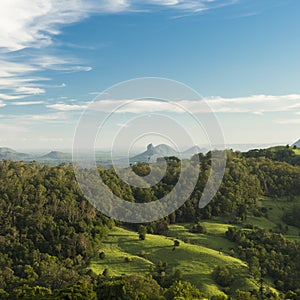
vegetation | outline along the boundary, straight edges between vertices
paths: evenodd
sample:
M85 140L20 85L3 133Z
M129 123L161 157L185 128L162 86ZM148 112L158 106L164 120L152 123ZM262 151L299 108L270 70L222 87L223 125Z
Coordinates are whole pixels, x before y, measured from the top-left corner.
M162 220L145 224L134 225L117 223L103 215L86 201L77 184L71 165L63 164L57 166L39 165L34 162L30 163L1 161L0 167L0 299L204 299L208 297L212 299L274 299L300 299L300 250L299 241L300 225L299 221L300 205L300 166L298 153L289 147L278 147L265 150L254 150L244 153L228 151L228 160L222 185L213 200L203 209L198 209L198 202L210 172L211 153L198 155L201 165L200 174L195 190L187 201L178 210ZM183 162L173 157L168 158L166 172L161 181L151 188L134 188L122 181L113 169L99 169L100 174L113 193L128 201L145 202L154 201L169 193L177 182L182 166L192 172L196 172L195 157L190 161ZM147 164L139 163L132 166L137 174L146 175L150 172ZM158 171L154 163L150 168Z

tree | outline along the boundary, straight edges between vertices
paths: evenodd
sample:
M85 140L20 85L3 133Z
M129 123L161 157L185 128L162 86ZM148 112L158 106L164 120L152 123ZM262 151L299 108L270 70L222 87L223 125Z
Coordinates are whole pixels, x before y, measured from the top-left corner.
M173 277L175 281L179 281L183 279L183 274L181 270L177 269L174 273Z
M144 225L140 225L138 228L139 239L141 240L145 240L146 238L147 229Z
M254 296L252 296L250 292L246 291L242 291L238 289L237 291L236 289L236 293L235 298L237 300L255 300L258 299Z
M113 300L117 299L120 300L145 299L154 300L163 299L161 293L161 288L156 281L151 278L146 278L135 275L130 276L116 279L109 279L101 282L97 288L98 299Z
M80 282L68 287L63 289L58 292L58 297L57 295L56 299L63 299L82 300L87 300L85 299L93 300L97 300L97 295L95 291L94 292L93 287L92 285L85 282Z
M228 296L224 294L220 294L218 295L214 295L209 299L212 300L227 300L228 298Z
M173 251L177 248L175 247L179 247L180 246L180 242L178 240L174 240Z
M102 273L103 276L105 277L109 277L110 276L110 272L108 268L105 268Z
M230 271L227 267L223 266L219 266L215 269L214 273L215 281L220 285L224 287L226 287L230 286L234 279L234 278Z
M205 234L207 233L207 230L205 226L203 226L205 225L200 223L202 222L197 222L199 223L194 224L191 230L192 233L196 233Z
M166 291L165 296L167 300L179 300L183 299L188 300L202 299L206 299L200 290L199 290L189 282L183 282L180 281L176 282Z

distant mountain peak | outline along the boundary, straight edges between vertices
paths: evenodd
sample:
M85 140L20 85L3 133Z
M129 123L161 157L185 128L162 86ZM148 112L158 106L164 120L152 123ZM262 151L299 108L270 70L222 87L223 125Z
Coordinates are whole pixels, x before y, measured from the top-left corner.
M147 152L149 156L155 155L156 154L156 150L152 143L148 145L147 148L146 152Z
M300 138L299 140L292 145L293 146L297 146L295 147L300 148Z
M16 153L16 151L10 148L6 147L0 147L0 153Z
M52 151L47 154L42 156L41 158L44 159L66 159L70 158L70 154L58 151Z
M25 153L20 153L10 148L6 147L0 147L0 160L4 159L9 160L13 160L18 161L23 160L29 157L29 155Z
M155 146L151 143L147 145L146 151L131 158L130 161L133 162L155 162L157 158L161 157L172 156L178 156L178 152L171 147L165 144L160 144L156 146Z

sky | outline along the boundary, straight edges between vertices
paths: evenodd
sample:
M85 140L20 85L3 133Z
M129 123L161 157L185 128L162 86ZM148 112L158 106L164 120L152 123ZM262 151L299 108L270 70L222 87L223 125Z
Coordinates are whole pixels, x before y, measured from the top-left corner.
M0 147L9 147L19 150L40 149L59 150L72 148L75 130L81 115L99 93L120 82L142 77L161 77L181 82L196 91L210 107L219 121L226 144L291 144L300 138L300 22L300 2L296 0L151 0L144 1L127 0L2 0L0 11ZM143 115L149 107L155 112L176 119L178 123L190 125L189 132L199 144L203 141L201 132L186 120L183 113L167 107L157 107L148 101L141 110L140 104L126 111L117 112L107 129L106 136L110 136L119 129L129 127L128 121ZM183 105L195 115L205 115L196 99L178 99L178 103ZM164 139L149 136L147 141L143 136L140 143L162 143ZM104 137L96 143L99 148L111 147L109 139ZM106 113L115 106L114 99L101 99L106 101Z

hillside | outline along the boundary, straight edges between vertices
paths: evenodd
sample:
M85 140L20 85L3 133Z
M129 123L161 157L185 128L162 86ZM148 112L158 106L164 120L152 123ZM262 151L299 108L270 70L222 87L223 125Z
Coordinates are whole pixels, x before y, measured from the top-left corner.
M175 212L160 220L142 225L125 224L104 216L91 205L80 191L70 164L61 164L52 168L49 164L0 161L0 255L1 259L0 279L0 298L17 300L22 295L27 295L27 299L72 299L75 290L81 295L78 299L97 299L152 299L137 297L150 285L162 299L173 300L167 295L176 291L181 299L206 299L210 296L223 293L235 300L250 299L248 290L254 295L251 299L290 299L290 292L300 297L300 246L299 242L300 222L300 167L276 159L290 157L273 155L268 152L258 152L242 153L229 151L224 179L216 196L205 208L199 209L198 202L210 169L210 155L199 155L201 167L196 188L188 200ZM153 188L139 189L126 184L112 168L99 170L104 181L112 192L129 201L154 201L171 191L176 183L181 166L180 160L169 159L163 179ZM145 164L135 164L137 174L143 174ZM123 291L133 291L136 296L130 298L121 296ZM292 149L286 148L283 153L290 153ZM197 167L190 163L191 172ZM190 296L205 293L203 297Z
M236 257L232 249L236 249L237 245L226 238L225 233L229 228L243 228L247 233L251 227L255 227L283 234L289 240L300 241L300 228L285 222L284 216L291 213L296 205L300 205L300 197L295 197L292 202L290 198L280 198L276 199L264 198L258 200L256 211L249 210L244 221L238 225L228 224L229 219L225 217L216 217L212 220L201 222L206 229L205 234L191 233L192 223L169 225L169 230L163 235L146 234L146 240L140 241L136 232L123 228L114 228L102 244L98 251L105 253L105 259L93 258L89 266L96 274L102 274L104 270L108 269L111 275L116 276L137 274L144 277L152 271L160 261L167 263L168 267L165 273L173 273L179 269L183 274L183 279L191 282L208 296L221 294L225 288L217 284L214 277L214 271L217 266L225 266L230 269L235 279L227 293L234 294L235 289L252 290L259 288L259 282L253 276L248 264ZM175 238L180 242L180 246L172 251ZM274 285L272 280L266 278L268 284ZM273 288L274 293L278 292Z
M6 147L0 147L0 152L1 154L6 153L16 153L16 151L10 148Z
M30 155L25 153L21 153L14 150L10 148L4 147L0 147L0 160L4 159L7 160L25 160L30 158Z
M40 159L45 160L49 159L58 160L71 160L71 155L68 153L66 153L58 151L52 151L40 157Z
M222 238L227 227L220 226L220 231L216 233L210 230L211 236L201 236L194 234L183 235L179 236L182 231L188 231L182 226L171 226L166 236L162 236L147 234L146 240L140 241L137 233L121 228L114 228L99 250L106 253L104 260L96 259L92 260L90 267L96 274L101 274L107 267L112 275L119 276L123 274L127 275L134 274L145 275L149 273L151 268L154 268L159 261L166 262L168 266L166 273L173 272L178 269L182 271L184 279L191 282L207 295L210 296L222 293L221 287L216 284L213 278L214 269L218 266L228 266L236 277L233 288L240 287L249 290L257 288L257 283L251 278L247 265L240 260L232 257L225 253L218 251L221 248L227 249L230 244L226 239ZM219 244L216 249L203 246L201 239L206 238L213 244L214 237L217 237ZM179 237L180 245L174 252L173 249L174 239ZM185 243L181 238L186 239L187 237L196 239L191 243ZM124 261L126 257L130 258L129 262Z

